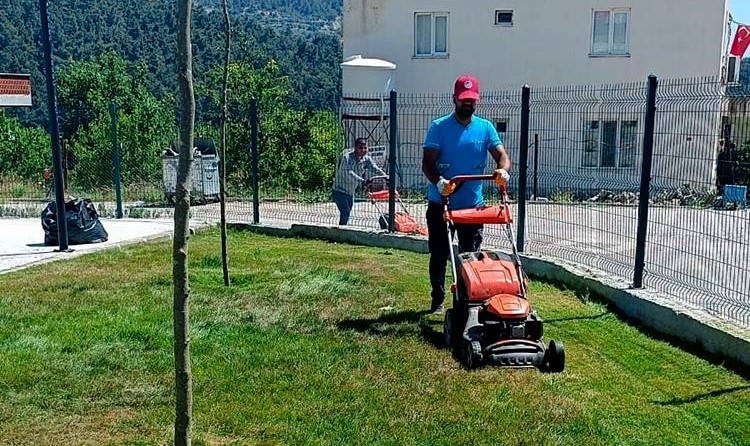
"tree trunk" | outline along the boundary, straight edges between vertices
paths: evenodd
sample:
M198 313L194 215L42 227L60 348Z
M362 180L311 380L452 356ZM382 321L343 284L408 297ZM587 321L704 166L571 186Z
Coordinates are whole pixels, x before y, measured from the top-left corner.
M188 254L190 191L189 175L193 159L193 138L195 111L192 71L191 22L192 0L178 0L177 9L178 78L180 109L179 132L179 152L175 198L173 254L172 264L173 270L173 319L174 341L176 410L175 417L175 446L189 446L191 442L192 404L192 383L189 342L189 307Z
M228 0L223 0L223 11L225 30L224 70L223 75L221 97L221 121L220 174L219 178L220 182L221 244L222 265L224 282L225 286L229 286L230 282L228 266L227 237L226 214L226 135L227 109L227 90L230 56L231 32L231 26L228 8Z

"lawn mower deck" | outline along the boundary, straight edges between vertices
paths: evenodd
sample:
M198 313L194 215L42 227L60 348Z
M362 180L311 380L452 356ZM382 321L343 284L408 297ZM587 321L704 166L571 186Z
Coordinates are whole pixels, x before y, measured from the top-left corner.
M367 194L378 213L378 223L381 229L388 229L389 225L388 218L388 212L385 207L381 209L380 203L385 204L389 202L390 198L390 192L388 188L380 189L373 185L378 184L382 187L387 187L387 183L383 183L382 180L386 180L388 177L378 176L370 179L372 181L366 190ZM395 232L406 234L427 236L427 229L420 225L412 215L408 211L400 196L398 190L395 190L393 195L395 203L397 203L401 210L394 213L394 228Z

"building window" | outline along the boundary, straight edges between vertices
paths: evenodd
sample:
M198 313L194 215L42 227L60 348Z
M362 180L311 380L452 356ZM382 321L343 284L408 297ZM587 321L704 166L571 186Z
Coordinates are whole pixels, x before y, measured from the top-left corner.
M513 26L513 10L495 10L495 25L504 26Z
M422 57L447 56L448 52L447 44L448 42L448 13L415 13L415 56Z
M739 67L740 63L740 57L736 56L729 56L727 60L726 73L725 79L727 83L738 83L740 71Z
M592 38L591 55L628 55L629 51L628 47L629 43L629 19L630 11L627 9L610 9L606 10L593 10Z
M598 121L586 121L583 132L583 155L581 161L581 167L597 167L626 168L635 167L637 155L637 131L638 123L634 120L618 121L614 120Z

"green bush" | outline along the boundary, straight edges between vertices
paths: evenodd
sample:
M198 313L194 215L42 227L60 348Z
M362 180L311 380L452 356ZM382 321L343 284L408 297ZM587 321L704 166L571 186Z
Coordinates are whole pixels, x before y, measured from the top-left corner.
M227 190L245 193L250 186L252 177L250 147L251 143L251 112L250 105L253 98L257 98L259 119L258 140L259 144L258 177L263 186L270 189L288 189L303 191L313 191L330 187L334 175L336 156L341 150L340 127L336 113L324 111L298 111L290 109L285 102L289 93L288 79L280 75L278 66L272 59L261 68L255 68L247 61L240 60L230 64L229 68L226 163L227 175ZM206 83L196 87L197 101L205 125L198 126L199 134L211 136L219 142L220 104L220 90L217 86L221 85L223 70L217 67L208 74Z
M61 129L69 155L68 176L70 186L77 189L87 191L103 187L111 187L114 181L110 105L116 103L117 128L119 147L121 181L123 185L138 182L160 183L161 179L161 153L175 137L173 110L169 100L158 100L145 89L143 79L144 74L115 54L105 53L88 61L70 61L61 67L58 78L60 106L62 110Z
M51 146L49 136L43 128L23 127L16 119L6 116L3 110L0 110L0 172L5 176L15 176L27 179L41 178L43 170L51 166Z

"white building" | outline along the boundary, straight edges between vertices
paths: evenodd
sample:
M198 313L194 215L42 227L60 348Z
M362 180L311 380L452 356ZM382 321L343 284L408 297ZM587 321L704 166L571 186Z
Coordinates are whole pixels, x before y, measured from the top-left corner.
M643 127L644 97L642 87L652 72L661 79L698 78L726 79L728 67L738 72L738 62L725 56L729 41L728 0L580 0L573 2L544 2L537 0L470 1L440 0L345 0L343 12L343 57L358 55L390 61L397 67L391 79L406 100L399 103L399 131L402 186L413 187L424 181L420 171L421 141L430 119L451 111L450 94L455 77L464 73L478 77L483 94L478 113L497 123L512 157L517 157L521 85L530 85L539 104L536 114L532 114L531 133L538 133L544 153L555 159L553 164L539 166L540 187L549 191L560 184L561 175L579 180L577 187L593 190L601 188L636 189L639 177ZM671 189L690 182L699 185L714 185L722 115L717 94L717 104L705 105L712 94L692 81L683 85L665 82L664 96L676 100L662 104L662 114L657 120L653 185ZM355 70L343 70L343 96L357 96L362 84ZM608 85L601 89L580 90L568 105L565 93L545 87ZM424 99L409 102L408 94L445 95L431 98L434 110L431 114ZM693 94L704 109L697 111L693 102L681 100ZM690 159L673 158L690 153ZM611 84L631 83L623 88Z
M345 0L343 12L343 52L345 57L360 54L393 62L398 66L398 84L401 92L447 92L456 76L469 72L479 78L483 90L496 90L528 84L532 86L574 85L642 81L652 72L662 79L721 75L728 38L728 0L583 0L559 2L535 0L472 1L438 0ZM345 92L349 81L345 75L343 80Z

